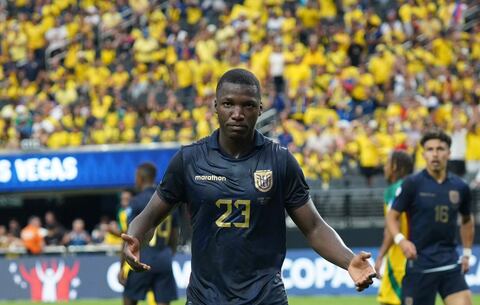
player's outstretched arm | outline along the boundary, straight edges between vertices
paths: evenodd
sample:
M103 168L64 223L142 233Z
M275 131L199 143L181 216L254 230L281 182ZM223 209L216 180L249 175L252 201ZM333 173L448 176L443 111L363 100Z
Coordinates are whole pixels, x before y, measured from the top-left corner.
M373 278L377 276L374 269L367 261L371 254L363 252L356 255L346 246L338 234L323 219L319 214L311 199L305 204L295 209L289 209L288 212L292 219L306 237L313 249L324 258L336 265L347 270L354 281L358 291L361 291L373 283Z
M150 269L150 267L140 262L140 249L142 242L150 240L153 230L162 220L166 218L169 214L174 209L175 205L171 205L166 202L155 192L154 194L145 208L138 216L133 219L129 226L127 234L122 234L122 238L125 242L123 253L125 259L132 268L136 271L145 271Z

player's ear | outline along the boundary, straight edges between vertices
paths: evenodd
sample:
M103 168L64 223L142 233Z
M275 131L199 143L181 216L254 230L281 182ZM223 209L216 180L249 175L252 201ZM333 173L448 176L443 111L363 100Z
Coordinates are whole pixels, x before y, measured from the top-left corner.
M217 112L217 101L215 98L214 103L214 107L216 114Z

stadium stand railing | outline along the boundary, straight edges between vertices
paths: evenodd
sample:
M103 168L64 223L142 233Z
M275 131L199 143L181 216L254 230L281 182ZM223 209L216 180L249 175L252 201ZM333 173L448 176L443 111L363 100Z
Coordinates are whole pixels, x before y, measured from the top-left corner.
M378 228L384 226L383 193L385 188L381 187L357 187L347 188L331 188L327 190L323 190L315 188L311 190L311 196L320 214L327 220L329 224L336 228ZM480 223L480 190L473 190L472 195L473 211L476 219L476 223ZM353 181L357 178L347 177Z
M121 245L113 245L97 244L92 245L76 246L69 246L53 245L45 246L42 251L42 254L46 255L53 254L71 255L80 254L99 253L103 253L109 255L117 254L121 249ZM26 249L22 246L13 246L6 249L0 249L0 256L11 255L23 255L27 254Z
M269 135L273 132L278 121L277 111L273 108L262 113L257 122L257 128L261 133L265 135Z

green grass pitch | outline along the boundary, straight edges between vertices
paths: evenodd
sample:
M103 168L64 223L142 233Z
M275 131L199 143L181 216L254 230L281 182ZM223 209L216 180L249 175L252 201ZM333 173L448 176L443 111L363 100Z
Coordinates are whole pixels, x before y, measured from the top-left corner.
M317 297L295 297L291 296L289 299L289 305L373 305L378 304L374 296L357 296L349 297L345 296ZM122 304L120 299L110 299L106 300L90 300L72 301L62 304L77 305L120 305ZM0 305L30 305L51 304L53 303L37 303L26 301L10 301L6 302L0 302ZM474 295L473 304L480 304L480 294ZM186 301L181 300L172 303L171 305L184 305ZM442 304L441 300L438 298L436 304ZM141 302L140 305L145 305L145 302Z

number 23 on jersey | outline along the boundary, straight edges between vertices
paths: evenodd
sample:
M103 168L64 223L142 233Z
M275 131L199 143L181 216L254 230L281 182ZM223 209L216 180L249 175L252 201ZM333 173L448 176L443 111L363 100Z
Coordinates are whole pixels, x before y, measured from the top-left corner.
M244 200L240 199L235 201L231 199L218 199L215 203L216 207L220 209L225 209L224 213L219 216L215 222L218 227L225 228L231 228L232 226L238 228L249 228L250 224L250 210L251 200ZM230 221L226 220L231 216L235 209L241 210L240 215L244 218L237 221Z

